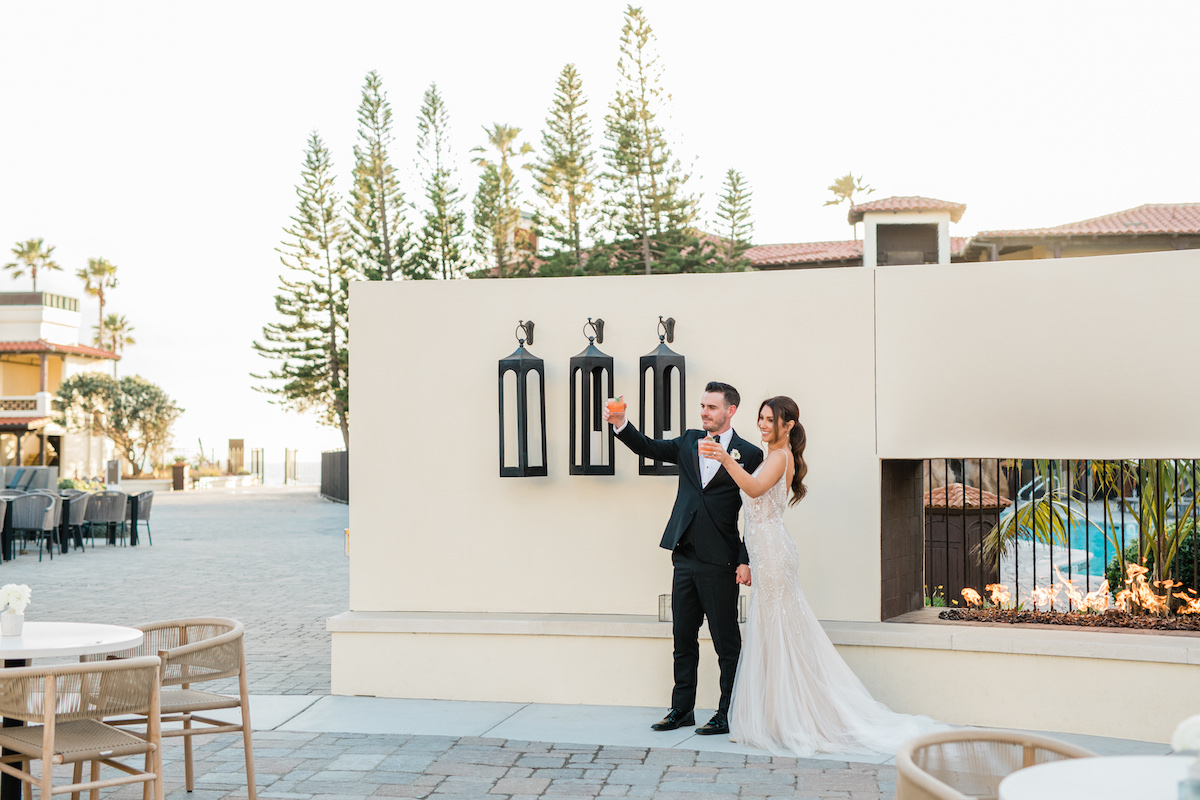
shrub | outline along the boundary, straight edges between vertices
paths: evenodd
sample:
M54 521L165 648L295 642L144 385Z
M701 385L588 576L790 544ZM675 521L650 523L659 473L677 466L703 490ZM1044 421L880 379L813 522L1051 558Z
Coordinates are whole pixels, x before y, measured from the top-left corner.
M1189 589L1199 589L1194 568L1196 554L1194 533L1190 530L1180 543L1173 566L1169 573L1170 577L1182 583L1182 587L1175 588L1172 592L1185 592ZM1114 555L1105 571L1105 576L1114 595L1125 587L1124 578L1120 566L1120 559ZM1135 540L1127 544L1125 555L1125 563L1139 563L1139 542ZM1154 543L1151 542L1147 562L1154 561ZM1169 523L1166 530L1168 541L1173 531L1174 523Z

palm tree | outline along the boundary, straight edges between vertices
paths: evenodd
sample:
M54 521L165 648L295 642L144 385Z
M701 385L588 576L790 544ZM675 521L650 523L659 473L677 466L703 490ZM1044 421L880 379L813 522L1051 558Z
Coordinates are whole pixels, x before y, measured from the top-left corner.
M499 156L498 164L481 155L473 159L474 163L482 167L495 170L498 186L497 209L496 218L491 222L492 246L496 261L497 277L503 278L512 259L512 249L517 244L516 235L521 213L517 205L517 187L510 161L520 158L533 151L528 142L518 146L516 141L521 132L521 128L495 123L490 130L484 127L488 142ZM471 152L486 153L487 147L475 147ZM530 165L521 165L526 168Z
M834 198L825 202L824 206L835 205L848 201L852 212L855 206L854 197L856 193L870 194L874 192L873 188L862 182L862 176L855 178L851 172L846 175L836 179L827 189L833 193ZM854 223L853 228L855 241L857 241L857 227Z
M18 279L24 276L27 268L32 278L34 292L37 292L37 274L39 269L45 271L62 269L51 257L55 247L44 247L44 239L39 238L27 240L12 247L12 251L15 261L3 265L4 270L11 270L13 279Z
M95 342L96 346L113 352L121 356L126 346L136 344L136 340L130 335L135 329L123 315L113 313L106 316L104 322L106 330L103 340L99 328L95 328L96 333ZM114 359L114 378L117 373L117 363Z
M99 298L99 323L97 327L97 341L104 341L104 319L105 291L116 287L118 283L115 273L117 268L104 258L90 258L86 268L79 269L75 275L85 283L84 289L87 294Z

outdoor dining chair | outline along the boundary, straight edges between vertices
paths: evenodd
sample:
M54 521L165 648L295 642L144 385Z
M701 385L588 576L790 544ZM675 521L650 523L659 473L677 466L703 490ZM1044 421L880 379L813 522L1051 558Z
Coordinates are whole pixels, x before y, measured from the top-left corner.
M1055 739L1034 734L996 730L964 728L917 737L904 743L897 754L897 800L974 800L980 798L997 798L1000 780L1019 769L1051 761L1096 756L1093 752Z
M71 792L76 800L82 791L90 791L93 798L97 797L99 789L142 782L157 800L164 799L159 704L161 686L159 676L160 658L151 656L124 660L0 670L0 714L3 718L41 724L0 728L0 746L14 753L0 758L0 772L18 778L25 786L25 798L29 798L32 785L40 786L40 797L49 800L53 795ZM149 721L144 735L135 735L102 721L107 716L139 714ZM74 764L72 783L55 786L53 765ZM144 754L144 768L140 770L117 759ZM111 767L123 774L101 779L101 766ZM40 777L31 773L30 761L41 761ZM83 763L91 762L89 781L82 780Z
M78 549L84 549L82 533L87 509L91 499L90 494L83 492L78 492L64 498L66 525L68 539L73 540Z
M134 537L136 537L139 523L144 521L148 543L152 546L152 540L149 521L154 494L154 490L147 490L134 496L131 505L131 517L130 521ZM136 509L136 519L133 518L133 509Z
M121 491L99 491L92 495L85 513L86 527L93 546L97 528L101 528L107 541L115 543L117 535L124 544L125 531L127 495Z
M63 497L59 493L41 489L36 489L29 492L32 494L38 494L52 497L55 503L54 512L54 530L52 542L58 544L60 548L60 552L67 552L67 548L62 540L62 535Z
M56 504L56 498L40 493L29 493L11 499L12 514L11 527L13 533L20 533L27 544L30 533L34 534L39 544L39 561L42 561L42 541L46 542L52 560L53 554L54 533L56 529L54 520Z
M182 729L162 730L162 737L184 737L186 791L192 792L194 784L192 737L197 735L242 732L247 783L248 800L256 800L256 793L248 687L243 646L244 628L240 621L224 618L192 618L156 622L135 626L146 634L140 646L113 654L82 656L83 660L128 658L155 653L162 659L161 723L182 722ZM237 677L239 690L236 697L193 689L194 684ZM228 723L198 712L240 708L241 723ZM128 720L113 722L121 726L146 724L146 716ZM205 727L192 727L198 723Z
M27 493L23 490L11 489L4 489L0 491L0 497L13 497L20 496Z

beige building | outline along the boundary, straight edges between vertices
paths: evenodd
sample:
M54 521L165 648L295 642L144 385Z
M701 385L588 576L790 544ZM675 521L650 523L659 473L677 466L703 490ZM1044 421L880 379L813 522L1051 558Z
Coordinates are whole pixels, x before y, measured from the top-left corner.
M44 292L0 292L0 467L56 466L61 477L91 477L103 474L103 464L112 457L113 449L110 439L85 432L70 432L54 423L54 396L63 380L82 371L107 370L119 356L112 352L80 343L82 322L77 299Z
M984 231L971 236L950 236L949 223L958 223L967 208L965 204L917 196L898 196L855 205L848 214L850 224L865 223L862 240L768 244L755 246L746 253L755 269L768 270L861 266L1041 259L1200 249L1200 203L1178 204L1149 204L1090 219L1044 228Z

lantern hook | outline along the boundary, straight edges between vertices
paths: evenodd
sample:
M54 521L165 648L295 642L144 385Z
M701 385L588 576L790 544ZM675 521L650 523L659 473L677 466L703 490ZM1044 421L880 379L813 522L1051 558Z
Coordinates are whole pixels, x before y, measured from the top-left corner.
M660 315L658 325L660 342L661 344L664 340L669 343L674 343L674 332L675 322L674 318L664 318Z
M594 320L588 316L588 320L583 329L584 335L588 338L590 343L603 344L604 319L598 318ZM592 330L592 334L587 333L589 326Z
M518 341L521 346L528 344L532 346L534 342L534 330L535 324L532 320L528 321L521 320L515 330L514 333Z

